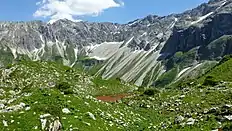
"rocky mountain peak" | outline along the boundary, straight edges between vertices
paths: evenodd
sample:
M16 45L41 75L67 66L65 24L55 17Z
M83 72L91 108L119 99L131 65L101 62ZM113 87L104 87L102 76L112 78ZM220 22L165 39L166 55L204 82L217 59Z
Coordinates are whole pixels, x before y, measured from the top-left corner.
M98 60L105 60L103 67L96 73L106 79L116 77L128 82L132 82L137 85L141 85L145 82L151 84L163 74L168 71L167 64L163 64L178 52L187 52L191 50L195 50L195 56L191 62L180 67L180 70L189 66L195 66L191 63L201 63L202 58L200 58L202 51L208 44L222 36L231 34L232 0L212 0L207 3L202 4L194 9L178 14L173 14L165 16L150 15L144 18L133 21L126 24L119 24L106 22L102 23L90 22L83 21L77 22L70 21L66 19L57 21L52 24L47 24L40 21L24 22L0 22L0 50L13 59L17 59L22 56L25 56L32 60L45 60L62 61L63 64L73 66L78 63L80 55ZM0 61L6 59L1 57ZM149 78L149 82L144 81Z

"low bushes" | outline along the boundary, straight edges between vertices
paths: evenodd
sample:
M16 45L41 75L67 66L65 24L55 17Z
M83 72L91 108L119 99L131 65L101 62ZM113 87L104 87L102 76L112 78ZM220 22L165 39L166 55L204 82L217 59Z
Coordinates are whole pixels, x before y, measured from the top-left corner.
M71 85L69 83L65 82L61 82L57 84L56 87L58 89L63 92L65 93L63 94L73 94L74 93L72 87L71 89Z
M154 94L161 92L157 89L153 88L148 88L150 89L146 89L143 94L146 95L151 96L156 95Z
M207 76L204 81L203 85L208 86L214 86L218 84L218 81L212 76Z

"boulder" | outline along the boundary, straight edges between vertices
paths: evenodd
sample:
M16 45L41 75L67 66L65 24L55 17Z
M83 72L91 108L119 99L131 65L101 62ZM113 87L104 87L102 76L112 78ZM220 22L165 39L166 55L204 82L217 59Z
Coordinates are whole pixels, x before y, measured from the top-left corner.
M72 113L71 112L68 108L64 108L63 110L62 108L62 112L66 114Z
M186 124L189 125L194 125L195 121L195 119L191 118L188 119Z
M56 120L50 124L49 131L61 131L62 129L62 125L60 121L58 120Z
M96 120L95 116L90 112L87 112L87 113L91 119Z
M177 116L175 119L175 124L180 124L183 120L184 122L184 117L180 115L181 116Z

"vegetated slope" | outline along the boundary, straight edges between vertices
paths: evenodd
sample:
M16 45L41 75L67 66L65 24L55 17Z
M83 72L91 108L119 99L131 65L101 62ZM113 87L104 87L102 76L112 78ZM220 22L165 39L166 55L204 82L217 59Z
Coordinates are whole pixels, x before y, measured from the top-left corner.
M46 62L42 62L22 61L6 68L1 69L0 90L0 127L4 130L46 130L54 128L61 128L64 130L94 130L98 131L113 130L180 130L210 130L219 129L228 130L232 129L231 125L232 105L232 85L226 77L221 77L223 71L228 77L231 72L231 59L227 57L221 63L206 74L218 76L217 79L221 81L212 84L198 83L198 80L192 81L185 83L180 83L177 87L173 87L160 89L138 89L133 86L113 80L104 80L87 75L82 72L75 69L54 63ZM128 94L128 96L123 99L113 103L100 101L95 98L96 96Z
M165 89L149 89L145 91L143 95L137 96L130 98L124 99L124 103L129 103L129 105L135 109L140 108L149 116L156 116L150 120L155 123L153 126L149 126L150 130L197 130L221 130L230 131L232 128L231 118L232 114L232 82L231 84L232 67L231 65L232 61L231 56L226 56L217 65L197 79L193 80L188 80L181 82L176 86L171 85L171 86ZM163 120L159 123L156 123L158 118Z
M2 130L48 130L52 125L52 123L57 126L62 122L62 129L69 130L117 130L129 128L134 128L136 124L141 122L145 119L137 113L131 108L121 104L112 104L104 103L94 98L96 96L110 94L129 93L136 89L136 87L120 83L119 81L111 80L107 81L87 75L75 69L54 63L48 62L42 62L23 61L7 67L0 70L1 75L0 80L0 126Z
M232 62L231 55L228 55L226 56L216 65L205 74L199 78L199 81L202 82L209 80L213 82L214 83L220 82L223 81L231 82L232 80Z

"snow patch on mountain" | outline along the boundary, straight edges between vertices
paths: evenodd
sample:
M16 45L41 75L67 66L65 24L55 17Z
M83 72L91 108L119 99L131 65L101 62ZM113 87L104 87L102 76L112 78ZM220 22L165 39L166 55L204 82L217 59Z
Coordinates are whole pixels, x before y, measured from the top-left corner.
M222 7L227 3L227 0L223 0L225 1L222 1L222 4L215 10L218 10Z
M177 81L181 79L183 77L187 75L189 75L189 73L190 73L196 69L200 68L204 63L200 63L193 66L189 67L188 67L182 70L177 76L175 81Z
M173 22L172 23L168 28L173 28L175 25L177 21L178 23L178 18L175 18Z
M125 44L126 47L134 38L134 36L130 38Z
M127 24L130 26L134 25L140 22L142 20L135 20L134 22Z
M211 12L203 16L198 18L198 20L191 22L191 25L196 24L202 21L214 13L215 12Z
M17 50L14 48L10 48L11 51L14 57L15 60L17 57Z
M184 69L180 72L178 72L180 73L176 76L179 77L184 73L192 67L188 67Z

